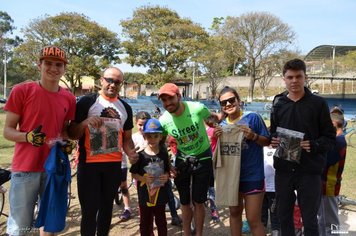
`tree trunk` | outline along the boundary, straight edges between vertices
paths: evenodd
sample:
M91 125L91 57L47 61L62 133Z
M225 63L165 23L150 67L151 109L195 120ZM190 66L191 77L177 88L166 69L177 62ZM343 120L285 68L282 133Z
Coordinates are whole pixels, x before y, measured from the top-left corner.
M248 92L248 96L247 100L248 102L252 102L253 100L253 94L255 83L254 73L252 73L250 79L249 89Z
M142 84L138 83L138 90L137 94L138 96L141 95L141 85Z

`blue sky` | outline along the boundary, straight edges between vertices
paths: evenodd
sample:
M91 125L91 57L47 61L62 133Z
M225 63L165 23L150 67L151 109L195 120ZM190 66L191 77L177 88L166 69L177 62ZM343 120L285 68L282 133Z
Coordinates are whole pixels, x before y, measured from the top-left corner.
M19 0L15 1L5 0L0 0L0 10L8 13L14 21L14 24L19 30L35 18L42 17L47 14L53 16L63 12L76 12L81 13L87 16L91 19L117 33L120 33L119 21L123 19L131 18L134 10L139 7L147 5L158 5L170 8L175 11L182 17L186 17L208 29L211 25L213 17L239 16L241 14L253 11L264 11L269 12L280 18L283 22L288 24L297 36L294 49L298 49L305 54L315 47L323 44L340 45L356 45L356 15L355 11L356 7L356 0L300 0L296 1L278 0L153 0L149 1L143 0L89 0ZM135 71L129 68L127 70Z

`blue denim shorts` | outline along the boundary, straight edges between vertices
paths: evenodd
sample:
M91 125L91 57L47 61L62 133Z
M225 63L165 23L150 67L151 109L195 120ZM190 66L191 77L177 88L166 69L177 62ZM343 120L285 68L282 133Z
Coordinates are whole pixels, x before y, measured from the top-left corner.
M42 194L44 190L46 179L46 173L42 172L12 172L11 177L9 194L10 210L10 214L7 223L7 234L12 235L23 235L31 233L36 233L39 229L34 229L33 226L34 208L40 194Z

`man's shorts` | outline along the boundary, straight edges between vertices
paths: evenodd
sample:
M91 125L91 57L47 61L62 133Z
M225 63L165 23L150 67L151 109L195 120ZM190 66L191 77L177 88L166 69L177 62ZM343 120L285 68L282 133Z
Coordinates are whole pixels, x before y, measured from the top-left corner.
M259 180L261 181L240 181L239 186L239 192L246 195L250 195L260 193L265 191L265 184L264 180Z
M23 235L31 233L38 233L38 229L32 228L33 224L34 209L36 201L38 200L38 196L44 192L45 185L46 181L46 173L42 172L12 172L11 177L9 194L10 210L10 214L7 223L7 234L12 235Z
M127 176L128 168L122 168L121 171L121 182L123 182L127 181Z
M193 201L197 203L204 203L207 199L207 193L212 173L212 160L210 157L209 159L201 160L199 162L201 166L196 170L192 171L191 173L187 172L179 172L178 176L175 179L175 184L178 190L180 198L181 205L186 205L190 204L191 198L190 196L192 196ZM176 166L178 166L183 160L176 158ZM192 182L192 195L190 191L191 185L191 180ZM192 176L192 180L191 179Z

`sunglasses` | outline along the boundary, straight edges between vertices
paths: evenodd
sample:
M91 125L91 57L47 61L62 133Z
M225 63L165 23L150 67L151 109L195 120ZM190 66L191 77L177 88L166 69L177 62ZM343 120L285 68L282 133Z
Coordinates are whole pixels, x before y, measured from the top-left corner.
M230 105L231 104L234 104L236 101L237 100L236 97L231 97L231 98L224 100L223 100L219 102L221 106L226 106L228 101Z
M156 133L157 134L146 134L148 133L145 134L146 138L155 138L156 139L160 137L160 134Z
M114 78L109 78L103 77L103 78L106 82L110 84L114 84L116 86L121 86L123 83L123 81L112 79Z

